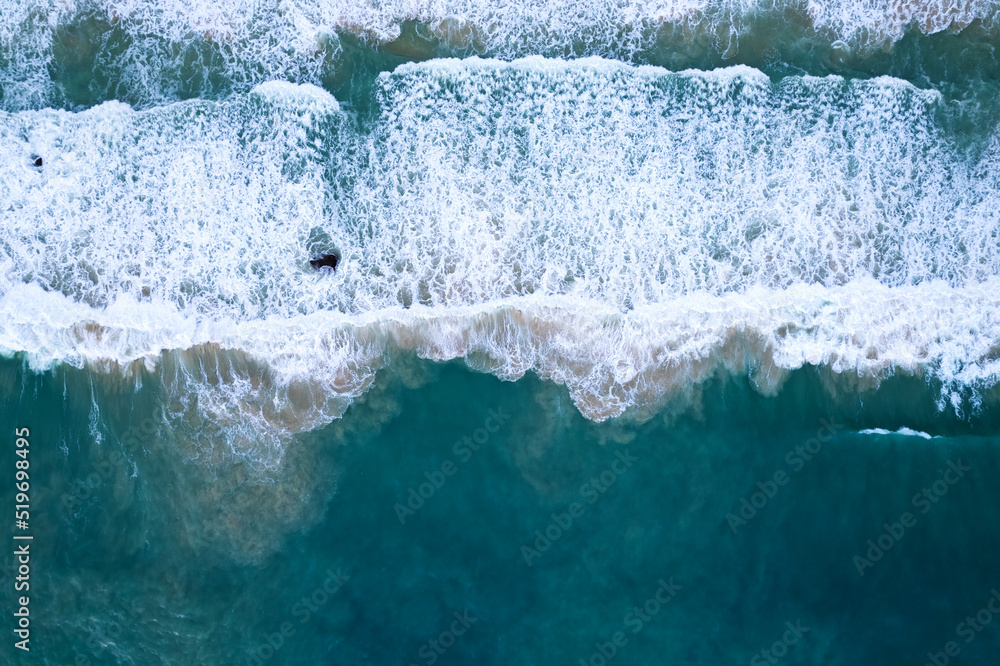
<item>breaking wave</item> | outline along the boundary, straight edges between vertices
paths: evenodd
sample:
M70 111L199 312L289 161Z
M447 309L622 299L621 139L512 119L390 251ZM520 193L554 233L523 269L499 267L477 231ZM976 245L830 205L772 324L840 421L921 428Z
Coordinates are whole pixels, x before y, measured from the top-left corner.
M996 383L1000 366L1000 151L992 129L963 146L946 130L957 105L899 80L789 77L777 82L748 67L675 73L592 58L569 62L531 58L511 63L476 59L409 64L377 79L370 113L356 113L316 86L268 82L226 102L186 101L139 112L114 101L80 113L53 110L6 113L0 123L0 325L0 351L25 355L36 369L64 363L122 373L157 372L174 397L169 409L224 424L230 437L268 432L279 438L327 424L369 388L376 373L402 352L439 360L463 358L473 367L512 381L530 371L567 386L578 408L592 420L646 412L722 370L749 374L761 392L775 392L791 370L808 364L824 366L853 384L873 384L895 372L917 373L941 382L943 406ZM312 272L308 258L332 250L343 256L336 274Z
M0 96L7 111L53 107L81 108L114 98L144 108L193 97L216 98L249 91L254 85L274 79L311 83L334 91L349 83L372 55L358 55L368 47L390 59L381 67L390 69L403 60L474 55L512 59L538 54L550 57L598 56L677 69L743 63L760 67L785 58L794 69L813 58L818 64L804 67L811 72L869 70L869 56L886 53L905 37L966 31L971 49L955 48L953 71L973 69L996 56L998 3L994 0L653 0L530 0L487 2L482 0L400 1L383 3L286 1L275 3L192 2L181 0L141 3L130 0L4 0L0 5ZM929 55L930 66L913 70L913 81L923 81L935 64L952 57L947 50ZM878 64L883 73L899 73Z

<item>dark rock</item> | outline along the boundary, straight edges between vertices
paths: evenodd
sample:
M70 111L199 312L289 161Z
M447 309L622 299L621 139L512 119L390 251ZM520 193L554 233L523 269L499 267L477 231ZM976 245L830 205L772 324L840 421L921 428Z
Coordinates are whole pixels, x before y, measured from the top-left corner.
M313 268L318 270L324 267L328 267L335 271L339 258L336 254L325 254L318 258L310 260L310 264Z

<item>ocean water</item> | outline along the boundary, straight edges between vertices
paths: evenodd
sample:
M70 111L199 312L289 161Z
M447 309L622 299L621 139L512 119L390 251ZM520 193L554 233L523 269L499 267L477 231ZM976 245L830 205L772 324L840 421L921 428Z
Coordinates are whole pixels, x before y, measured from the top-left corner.
M8 546L0 550L1 664L590 664L997 664L1000 654L1000 167L1000 6L993 2L696 1L140 3L97 1L0 3L0 434ZM308 260L330 252L341 257L336 272L312 270Z

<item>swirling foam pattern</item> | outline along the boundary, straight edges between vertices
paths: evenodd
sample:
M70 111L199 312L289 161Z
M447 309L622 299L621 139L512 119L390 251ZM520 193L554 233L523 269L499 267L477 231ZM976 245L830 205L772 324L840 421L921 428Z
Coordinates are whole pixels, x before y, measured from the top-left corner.
M580 409L594 420L650 408L723 367L750 372L762 391L775 390L788 370L807 364L826 365L839 374L876 380L898 370L928 373L944 382L943 400L996 382L996 344L1000 337L1000 269L997 140L989 131L961 144L945 129L961 105L898 80L789 77L777 82L748 67L675 73L592 58L568 62L535 57L510 63L474 59L411 64L378 78L369 114L358 116L316 86L269 82L226 102L190 101L139 112L114 101L77 114L53 110L5 114L0 131L3 242L0 349L27 353L37 367L57 362L125 367L138 362L169 373L185 408L285 434L327 423L367 387L394 349L437 359L460 358L510 380L530 370L567 385ZM310 255L331 249L344 255L336 274L318 274L307 267Z

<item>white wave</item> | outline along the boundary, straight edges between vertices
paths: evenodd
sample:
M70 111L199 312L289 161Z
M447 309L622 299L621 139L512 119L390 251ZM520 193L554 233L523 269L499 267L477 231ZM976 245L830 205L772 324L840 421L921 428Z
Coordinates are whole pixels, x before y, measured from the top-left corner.
M895 435L911 437L918 437L929 440L936 437L925 432L915 430L905 427L901 427L895 431L891 431L881 428L867 429L859 431L859 434L868 435L877 435L881 436L890 435Z
M998 11L997 3L987 0L855 0L849 2L809 0L807 10L817 27L828 29L842 39L854 44L862 43L874 46L888 46L897 41L912 27L927 35L947 30L956 31L961 30L977 20L990 24L995 21Z
M134 369L137 362L162 373L177 396L177 410L282 436L328 422L368 388L374 375L399 348L432 359L466 358L471 365L510 380L530 371L567 386L584 415L597 420L660 404L721 368L750 373L762 392L775 391L789 371L810 363L871 382L894 372L928 373L943 381L947 392L997 383L1000 334L1000 176L995 137L984 136L986 158L976 162L954 147L936 119L952 110L938 95L892 79L788 78L777 84L751 68L677 74L594 59L566 62L533 58L513 63L473 60L407 65L377 81L379 114L364 133L332 97L318 88L269 83L229 103L191 101L140 112L112 102L78 114L50 111L3 114L0 136L0 352L26 352L35 368L57 363ZM309 254L333 249L344 255L335 275L310 271Z
M68 363L113 369L143 360L150 370L165 365L178 394L188 395L214 422L231 423L249 419L247 427L288 434L320 426L339 416L352 399L366 391L374 375L398 349L411 350L426 359L466 358L473 367L513 381L529 371L566 386L580 410L595 421L617 416L630 407L656 408L663 400L693 387L719 369L749 374L761 392L775 393L790 371L808 364L827 366L837 373L874 382L895 372L930 373L963 385L994 385L1000 376L996 347L1000 317L1000 278L973 287L955 288L939 283L891 288L866 279L840 287L801 285L777 291L762 288L721 296L700 293L626 313L570 296L529 296L507 302L450 308L398 308L357 315L323 312L289 318L247 322L189 321L168 309L138 306L127 320L114 309L102 311L78 305L66 308L62 322L52 315L54 294L39 295L32 286L17 287L0 302L0 351L32 351L35 363L55 358ZM240 359L219 361L231 349Z
M691 22L710 20L718 24L739 23L756 13L772 10L805 11L817 28L829 30L840 39L854 39L863 30L897 40L910 25L928 33L962 28L975 20L993 20L998 10L997 3L990 0L797 0L776 3L772 0L505 0L486 2L482 0L397 0L375 4L339 1L318 3L305 0L284 0L277 5L259 2L235 3L230 0L138 2L134 0L100 0L94 3L66 0L5 8L3 14L17 20L33 12L48 17L52 23L83 8L95 7L113 20L136 22L162 37L179 39L191 34L208 34L225 39L266 26L288 36L290 48L310 46L318 33L348 28L387 41L398 38L402 22L419 21L445 32L464 28L480 38L513 42L527 38L561 40L596 30L619 36L639 22Z
M279 78L316 83L342 76L335 62L343 50L338 35L347 32L390 47L392 52L418 60L450 52L470 52L508 59L532 55L596 55L629 59L644 49L654 49L669 41L671 48L694 52L705 48L733 58L742 41L755 42L750 51L764 49L769 36L751 35L763 15L781 31L793 30L800 38L816 38L838 48L853 48L862 53L891 46L913 28L926 33L961 30L975 21L992 31L1000 6L996 0L625 0L399 0L378 3L302 0L282 0L278 3L175 0L140 2L133 0L0 0L0 53L6 53L3 103L7 109L37 108L66 102L52 91L48 73L95 59L95 66L111 72L104 91L90 90L104 100L126 90L131 99L150 105L181 97L192 60L221 71L235 90L244 92L260 81ZM418 21L420 36L403 35L404 23ZM220 94L207 79L199 90L204 95ZM104 50L111 41L122 54ZM672 40L678 35L685 35L679 47Z

